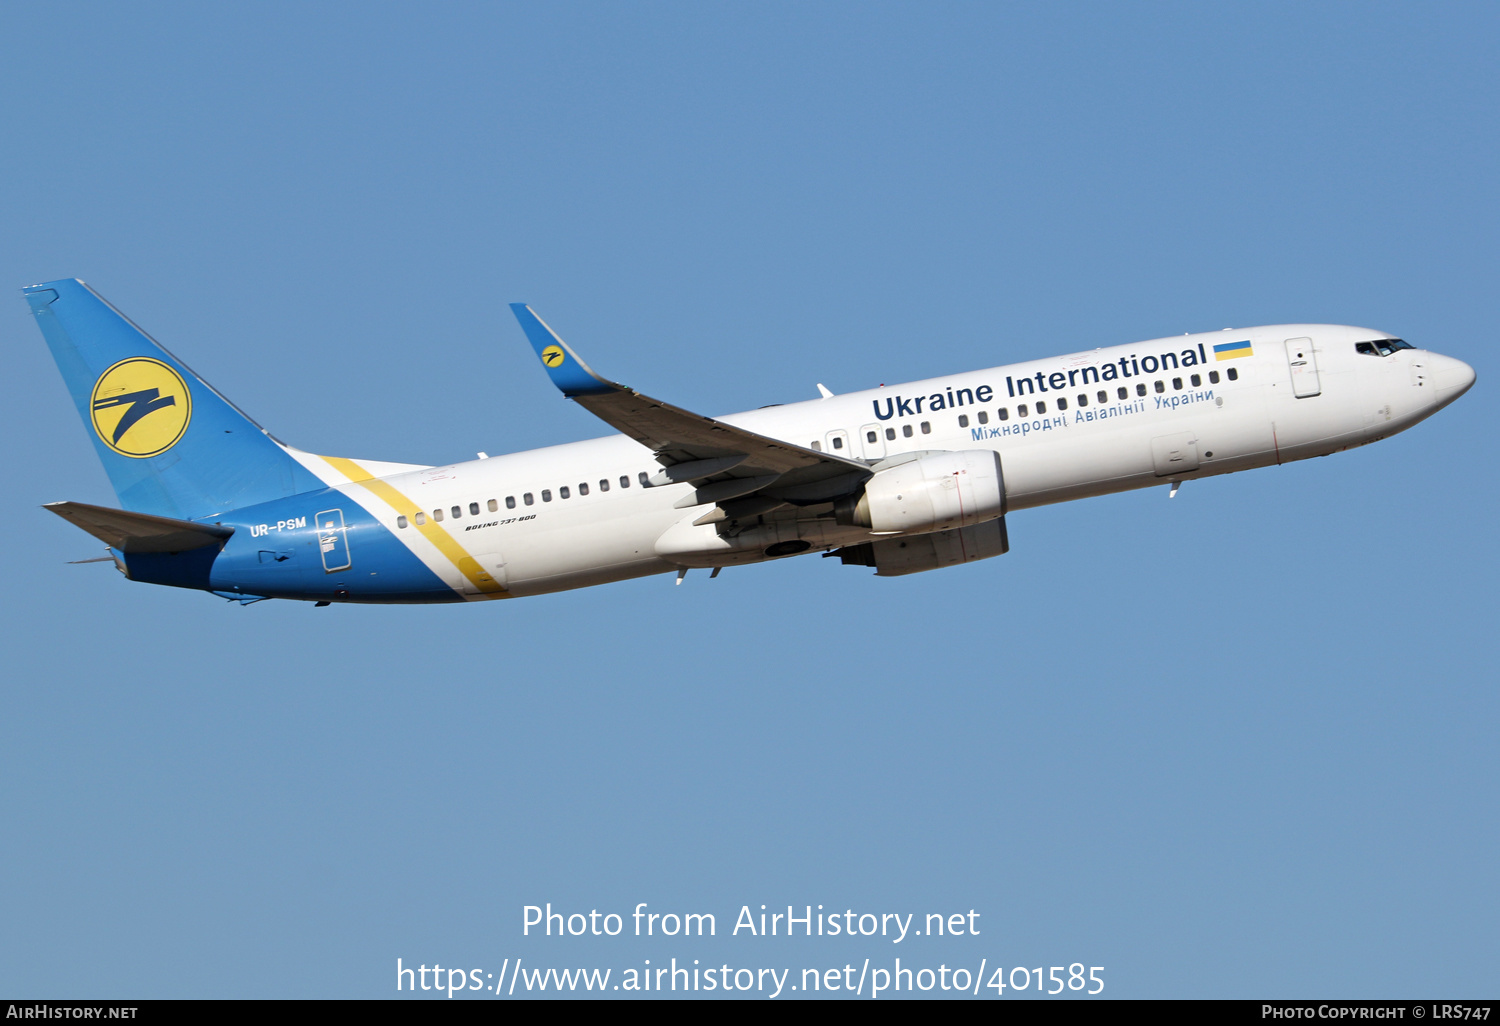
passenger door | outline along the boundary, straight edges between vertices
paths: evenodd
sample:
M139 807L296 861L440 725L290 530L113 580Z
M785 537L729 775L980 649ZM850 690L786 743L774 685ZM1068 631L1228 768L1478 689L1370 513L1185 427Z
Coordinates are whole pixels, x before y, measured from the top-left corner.
M317 512L315 519L319 550L325 572L331 574L349 569L352 564L347 539L347 533L341 508Z
M1312 397L1320 394L1321 389L1313 342L1310 338L1286 339L1285 346L1295 397L1299 398Z

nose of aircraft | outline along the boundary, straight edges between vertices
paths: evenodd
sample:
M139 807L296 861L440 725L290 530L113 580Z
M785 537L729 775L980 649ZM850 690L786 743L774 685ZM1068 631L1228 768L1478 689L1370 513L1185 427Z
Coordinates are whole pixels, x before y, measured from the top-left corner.
M1476 379L1475 371L1466 363L1460 360L1435 353L1431 359L1434 391L1446 401L1452 401L1466 392L1474 383Z

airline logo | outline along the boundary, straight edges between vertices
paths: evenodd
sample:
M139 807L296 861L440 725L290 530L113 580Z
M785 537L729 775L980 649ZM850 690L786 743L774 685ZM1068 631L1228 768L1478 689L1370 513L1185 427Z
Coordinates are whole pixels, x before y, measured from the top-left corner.
M561 365L565 359L565 354L561 347L554 345L549 345L542 350L541 354L541 358L547 368L555 368Z
M139 357L120 361L106 370L95 383L90 402L91 422L100 439L114 452L133 458L146 458L161 454L177 443L185 432L191 417L191 394L184 379L168 365L155 359Z
M1251 341L1245 340L1236 342L1222 344L1213 346L1217 362L1236 358L1254 356Z

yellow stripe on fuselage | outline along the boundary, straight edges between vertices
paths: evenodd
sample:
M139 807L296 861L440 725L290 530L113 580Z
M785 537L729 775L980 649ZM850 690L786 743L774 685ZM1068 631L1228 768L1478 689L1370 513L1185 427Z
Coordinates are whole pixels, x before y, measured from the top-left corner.
M352 482L359 484L380 498L403 516L482 593L506 595L506 589L497 581L443 528L430 520L420 524L416 516L423 512L407 497L389 484L371 475L350 459L324 456L323 459Z

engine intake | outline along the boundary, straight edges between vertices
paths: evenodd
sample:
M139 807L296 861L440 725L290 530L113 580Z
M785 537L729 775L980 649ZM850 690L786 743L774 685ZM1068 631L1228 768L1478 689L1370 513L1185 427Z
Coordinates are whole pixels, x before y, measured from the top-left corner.
M875 473L857 496L850 496L835 504L835 519L842 525L864 527L878 533L922 534L972 526L1001 517L1006 512L1003 477L998 453L985 449L931 454Z

